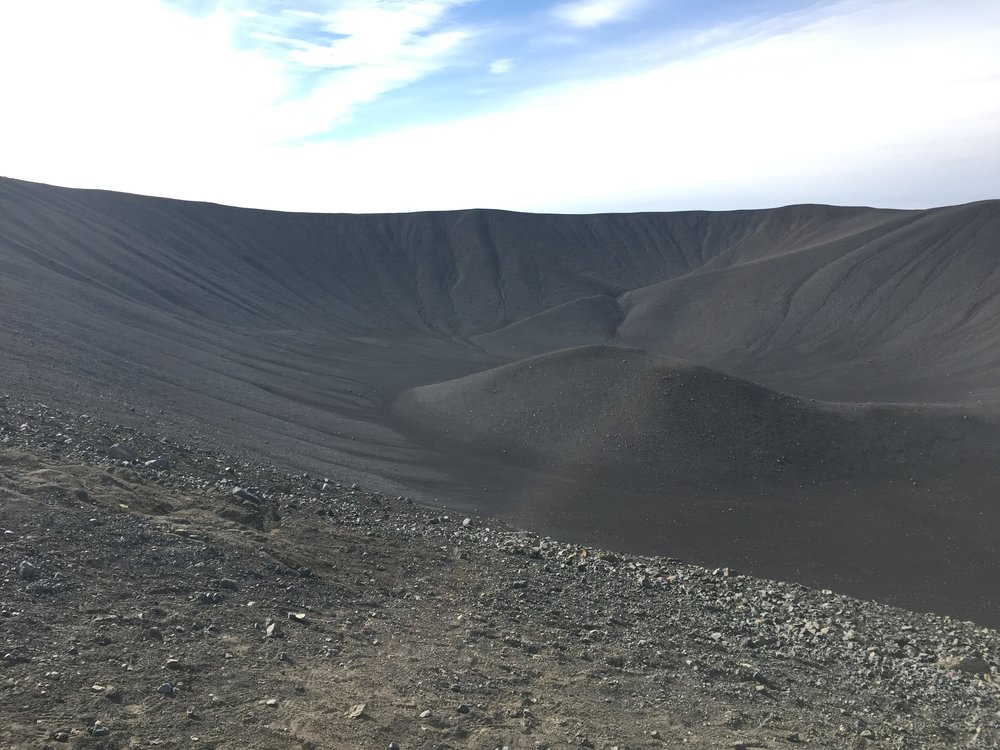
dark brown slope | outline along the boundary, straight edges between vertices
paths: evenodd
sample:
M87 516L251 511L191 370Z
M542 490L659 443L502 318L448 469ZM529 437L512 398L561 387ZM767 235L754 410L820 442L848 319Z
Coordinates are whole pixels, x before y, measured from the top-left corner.
M843 401L946 402L971 414L995 412L1000 401L1000 255L1000 202L921 211L795 206L775 210L578 216L531 215L482 210L396 215L313 215L266 212L0 180L0 340L2 389L213 447L246 452L296 469L335 474L393 492L502 511L521 524L543 524L556 534L607 538L618 547L685 556L715 564L760 562L758 572L876 595L907 590L937 569L948 577L929 600L898 602L987 617L976 587L962 588L962 576L994 574L972 559L988 546L994 494L990 466L978 461L945 484L920 484L920 506L881 461L849 465L847 474L827 470L843 458L820 420L800 448L811 459L796 476L813 511L796 516L812 530L793 545L773 542L786 530L791 470L713 476L712 464L643 465L640 422L623 422L620 439L636 454L629 477L616 488L583 481L548 463L507 469L507 455L478 452L476 461L425 431L398 430L388 407L406 389L455 379L568 346L611 344L689 360L798 396ZM894 579L844 562L880 537L886 563L896 549L916 548L896 527L903 512L933 552ZM879 435L898 442L905 462L919 464L925 449L919 430L902 439L890 429ZM753 509L754 518L719 527L711 513L734 507ZM683 504L663 504L662 486L692 487ZM518 403L485 398L477 407L516 412ZM549 396L575 403L575 393L546 384ZM727 391L732 404L762 391ZM989 454L995 445L986 433L974 445ZM840 503L854 503L864 514L839 513ZM578 388L614 393L599 380ZM743 504L745 497L774 498L773 503ZM446 421L447 414L428 414L430 425ZM734 407L732 419L750 418Z

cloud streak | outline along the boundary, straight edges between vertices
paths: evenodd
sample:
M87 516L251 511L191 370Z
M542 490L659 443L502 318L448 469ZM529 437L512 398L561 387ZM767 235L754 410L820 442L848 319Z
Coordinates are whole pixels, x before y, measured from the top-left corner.
M643 0L579 0L555 6L551 12L554 17L563 22L577 28L587 29L622 20L630 16L644 4Z

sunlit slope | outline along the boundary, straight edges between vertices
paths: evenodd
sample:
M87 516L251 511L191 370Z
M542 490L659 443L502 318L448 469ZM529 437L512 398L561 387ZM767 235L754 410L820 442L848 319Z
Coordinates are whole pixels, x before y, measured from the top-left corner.
M723 266L718 261L697 272L644 287L624 295L616 341L652 351L693 358L793 392L840 400L997 402L1000 379L1000 272L1000 203L988 202L904 215L870 230L801 247L792 251Z

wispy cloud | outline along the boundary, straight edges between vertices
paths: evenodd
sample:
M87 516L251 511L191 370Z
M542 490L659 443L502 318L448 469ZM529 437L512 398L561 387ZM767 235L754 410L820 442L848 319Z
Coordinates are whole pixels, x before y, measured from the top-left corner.
M492 60L489 66L490 73L494 75L501 75L510 72L513 68L513 60L509 58L500 58Z
M329 41L318 43L310 42L289 54L292 61L313 68L354 68L411 65L415 67L414 76L425 68L425 64L449 52L456 43L467 36L467 31L439 27L449 9L463 4L468 0L352 0L327 12L310 14L315 23L330 37Z
M419 80L446 67L457 50L474 35L473 29L448 22L448 13L470 0L345 0L329 10L285 8L276 16L254 17L252 23L257 29L250 35L274 56L276 47L287 74L308 80L310 85L279 106L279 117L286 125L288 138L321 134L336 125L350 120L357 107L371 102L396 89ZM265 29L281 29L279 35Z
M583 28L590 28L625 19L635 12L644 4L644 0L578 0L555 6L551 12L555 18L574 27Z

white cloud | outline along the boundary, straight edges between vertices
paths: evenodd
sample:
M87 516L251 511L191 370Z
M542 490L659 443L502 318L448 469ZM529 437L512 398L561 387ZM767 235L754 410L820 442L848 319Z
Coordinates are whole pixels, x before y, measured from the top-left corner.
M321 201L308 198L309 187L288 202L321 210L407 210L485 206L532 210L730 208L800 202L924 205L1000 195L1000 144L995 133L1000 117L1000 8L984 14L979 3L954 3L942 9L932 0L915 0L890 6L840 5L791 30L784 20L775 36L762 29L742 39L642 74L579 85L567 91L547 90L509 111L342 144L326 144L309 153L356 176L348 189L329 188Z
M513 67L513 60L509 58L500 58L492 61L489 66L490 74L499 75L505 74L511 71Z
M229 148L242 143L249 147L323 133L337 123L349 120L357 107L442 68L471 31L438 27L447 10L468 0L347 0L326 14L283 11L286 20L244 8L227 13L222 5L208 17L193 18L153 0L97 0L83 4L72 0L34 0L30 3L0 3L0 67L17 74L0 77L0 100L9 114L0 120L0 131L9 142L37 140L46 131L55 140L119 153L153 140L184 153L206 148ZM326 45L290 35L302 20L311 20L334 37ZM312 70L316 84L308 91L292 96L291 85L302 69ZM242 25L249 24L259 49L238 49L232 43Z
M575 27L584 28L589 28L624 19L630 15L643 4L645 0L578 0L555 6L551 12L556 18Z
M289 59L232 47L235 18L221 13L195 20L145 0L60 1L0 4L0 68L19 74L0 76L0 174L42 181L293 210L330 211L396 211L483 206L529 210L722 208L808 201L916 206L1000 196L1000 140L996 136L1000 103L1000 5L969 0L900 0L890 3L850 2L811 10L807 16L725 36L723 43L639 74L525 93L507 110L348 142L289 142L288 136L321 130L330 119L349 117L357 103L383 94L423 64L437 65L455 50L446 40L431 51L398 53L387 46L336 52L332 78L302 102L288 102Z

